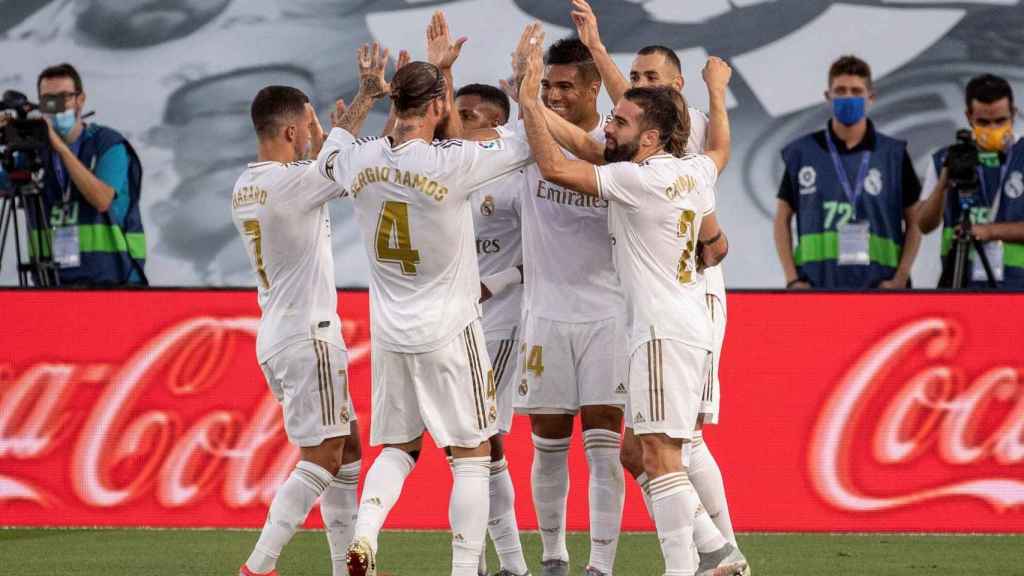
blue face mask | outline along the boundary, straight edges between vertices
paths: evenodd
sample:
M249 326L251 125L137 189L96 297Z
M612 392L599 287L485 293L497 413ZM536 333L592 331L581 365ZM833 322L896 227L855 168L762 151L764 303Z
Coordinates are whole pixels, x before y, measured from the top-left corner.
M53 116L53 123L55 131L62 137L67 136L73 129L76 123L77 118L75 109L69 109L62 112L58 113Z
M833 114L834 118L844 125L851 126L858 123L865 116L866 110L866 101L864 97L846 97L842 98L833 98L832 103Z

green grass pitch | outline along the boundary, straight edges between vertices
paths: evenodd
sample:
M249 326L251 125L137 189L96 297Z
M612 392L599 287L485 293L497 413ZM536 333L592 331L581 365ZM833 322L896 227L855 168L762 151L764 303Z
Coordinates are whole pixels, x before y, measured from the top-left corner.
M178 530L0 529L0 572L5 576L128 576L234 576L258 536L256 531L202 530ZM1024 536L853 534L741 534L739 543L752 563L755 576L855 576L868 575L901 576L989 574L1001 576L1024 575ZM381 575L406 576L423 575L440 576L448 575L449 536L441 532L387 532L381 536L379 564ZM281 576L330 575L327 545L322 532L303 531L287 547L278 566ZM621 576L660 576L662 567L657 541L652 533L623 534L615 573ZM575 533L568 538L573 562L572 575L580 574L587 557L587 535ZM523 534L527 557L535 574L540 544L536 533ZM498 567L491 550L490 567Z

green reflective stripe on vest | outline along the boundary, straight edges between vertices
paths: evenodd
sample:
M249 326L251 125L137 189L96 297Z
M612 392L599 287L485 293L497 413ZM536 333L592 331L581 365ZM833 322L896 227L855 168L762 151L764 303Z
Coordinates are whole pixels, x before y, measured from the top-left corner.
M794 254L795 261L798 266L807 263L838 259L838 234L834 232L826 232L799 236L799 242ZM892 268L898 268L901 255L901 247L890 239L870 234L869 239L869 257L872 262Z
M942 231L941 250L940 249L941 256L945 257L951 249L954 239L954 228L944 227Z
M144 259L146 255L146 246L144 233L129 233L125 235L119 227L100 224L79 225L79 248L82 253L95 252L113 253L120 252L128 252L133 259ZM31 254L41 253L44 257L50 254L50 245L44 245L39 252L40 244L39 230L32 230L29 248Z
M1003 255L1003 262L1004 266L1024 268L1024 244L1004 242ZM944 228L943 231L941 247L941 254L944 258L948 254L952 247L954 239L954 228ZM974 252L972 249L968 256L973 260L974 256Z
M1009 267L1013 267L1024 268L1024 244L1014 243L1004 243L1004 255L1003 253L1004 266Z

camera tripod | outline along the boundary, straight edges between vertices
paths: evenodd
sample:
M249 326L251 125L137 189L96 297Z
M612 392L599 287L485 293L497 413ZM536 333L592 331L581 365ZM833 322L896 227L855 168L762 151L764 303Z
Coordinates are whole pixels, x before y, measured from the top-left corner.
M969 253L972 247L975 251L985 271L988 287L997 288L995 276L982 242L973 235L973 224L971 218L971 212L974 205L975 194L968 192L959 193L960 213L959 229L953 241L952 254L952 275L948 286L954 289L961 289L969 285Z
M41 172L37 172L28 182L16 183L12 190L0 194L0 256L0 269L2 269L3 259L9 238L13 236L16 266L19 286L55 287L59 285L59 271L52 259L53 249L51 232L42 197ZM22 226L26 232L32 231L29 222L36 222L38 230L35 235L28 233L25 238L27 255L23 254L22 243ZM18 213L19 208L24 212L25 222L20 221Z

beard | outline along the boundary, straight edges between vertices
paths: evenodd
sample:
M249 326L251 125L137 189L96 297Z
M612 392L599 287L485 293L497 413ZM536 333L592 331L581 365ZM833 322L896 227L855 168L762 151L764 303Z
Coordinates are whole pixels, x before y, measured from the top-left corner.
M609 163L630 161L636 154L639 148L639 144L638 139L627 143L621 143L615 142L614 146L609 145L612 141L607 141L604 152L604 160Z

